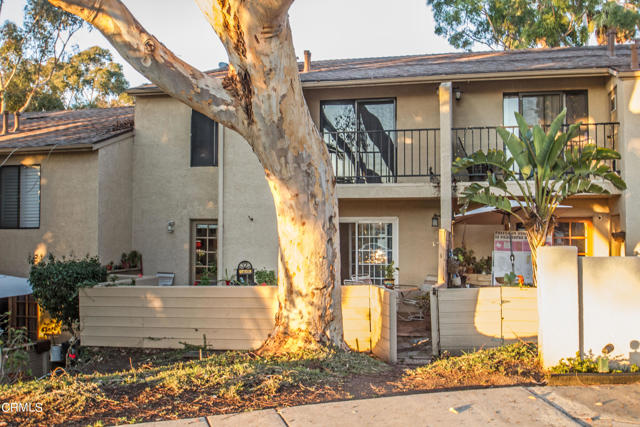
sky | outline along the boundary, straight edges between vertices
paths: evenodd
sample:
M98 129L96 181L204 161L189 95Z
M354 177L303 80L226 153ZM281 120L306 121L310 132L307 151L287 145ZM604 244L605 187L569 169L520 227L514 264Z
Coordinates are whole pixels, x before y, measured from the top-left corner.
M295 49L299 58L303 58L303 50L312 51L312 60L450 52L454 50L445 39L434 34L434 25L431 11L424 0L296 0L290 10L290 17ZM227 62L227 56L219 40L193 1L187 0L123 0L127 6L146 29L185 61L202 70L216 68L219 62ZM81 50L96 45L111 49L116 61L123 64L126 77L132 87L148 81L123 60L97 30L83 30L75 36L74 43ZM8 20L21 23L25 0L5 0L0 21Z

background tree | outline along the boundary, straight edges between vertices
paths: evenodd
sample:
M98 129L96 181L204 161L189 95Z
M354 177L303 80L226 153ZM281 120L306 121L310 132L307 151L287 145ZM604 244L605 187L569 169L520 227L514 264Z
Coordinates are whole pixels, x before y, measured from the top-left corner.
M300 349L327 344L343 345L342 330L338 221L338 208L334 176L327 148L311 117L303 95L287 12L294 0L195 0L224 46L229 58L228 71L223 79L209 76L183 61L145 30L120 0L49 0L54 4L81 17L100 30L116 49L131 65L165 92L212 119L237 132L248 141L264 169L275 204L279 243L278 294L279 305L275 320L275 329L262 348L263 352L296 351Z
M60 63L66 53L68 44L71 38L83 25L83 21L73 15L52 6L45 0L28 0L25 9L25 15L22 27L18 27L14 23L6 22L0 28L0 67L0 114L9 111L20 113L27 110L33 100L50 80L57 70ZM12 87L14 91L9 98L8 92ZM11 105L7 105L10 98Z
M586 45L591 33L602 34L606 33L608 27L619 27L621 35L631 38L634 34L638 24L637 0L628 1L621 5L613 1L589 0L427 0L427 4L432 7L436 24L435 33L446 37L451 45L459 49L471 50L474 45L481 44L493 49L501 49L506 50L539 47L577 46ZM605 39L599 36L598 41L604 43Z
M501 150L491 150L487 153L479 151L468 157L456 159L453 164L453 174L477 165L489 168L487 184L473 183L464 189L459 200L462 204L462 211L466 211L471 202L494 207L513 216L524 225L531 250L534 284L537 285L537 249L544 245L555 224L555 210L562 201L576 194L606 194L610 192L599 184L607 182L622 190L626 188L624 181L610 167L607 161L620 159L620 154L614 150L583 143L583 137L578 135L580 123L571 125L565 134L560 132L567 112L565 108L552 123L547 133L539 126L531 128L520 114L515 113L519 129L519 133L512 133L501 127L498 131L510 155ZM508 183L513 183L519 191L514 193ZM512 207L511 201L516 201L518 206Z
M101 108L119 105L123 103L132 103L123 94L128 87L128 83L124 76L122 66L117 63L113 62L111 53L107 50L100 47L94 46L73 55L60 68L53 77L50 85L57 90L64 103L64 108Z

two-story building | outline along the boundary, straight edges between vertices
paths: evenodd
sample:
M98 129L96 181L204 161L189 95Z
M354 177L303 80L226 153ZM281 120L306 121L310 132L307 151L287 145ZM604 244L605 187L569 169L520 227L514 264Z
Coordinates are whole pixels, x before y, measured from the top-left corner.
M513 112L521 112L529 123L548 124L563 108L567 108L567 124L583 122L577 144L591 143L619 150L623 159L611 163L627 182L628 190L604 196L585 195L571 199L561 211L556 243L576 245L582 255L631 255L640 238L640 223L634 214L640 207L640 72L631 62L631 47L622 45L611 56L605 47L566 48L316 61L300 76L309 109L328 146L338 181L342 279L365 275L381 282L386 265L395 262L401 284L416 285L437 272L438 228L453 229L455 244L473 247L478 255L489 255L493 244L493 232L504 228L501 224L452 224L456 198L466 182L484 179L484 171L472 170L453 176L450 163L456 156L503 146L495 128L515 126ZM85 182L112 195L108 201L101 200L101 191L91 190L98 200L84 213L99 223L110 221L103 234L92 229L91 236L74 233L73 226L63 234L81 242L93 238L94 244L65 245L59 249L80 252L96 250L105 263L134 248L143 254L145 273L174 272L176 284L191 284L215 264L219 280L232 274L240 261L249 260L255 268L276 270L278 248L274 204L260 164L247 143L238 134L211 121L149 84L129 90L135 98L135 133L132 142L120 143L122 153L109 164L97 157ZM68 206L58 197L51 201L48 186L41 185L39 232L33 233L13 223L0 229L0 272L26 276L26 263L21 262L61 226L50 219ZM93 157L80 153L56 153L40 160L40 181L57 174L56 156ZM0 160L16 147L10 163L22 162L20 142L7 142L0 136ZM83 205L82 189L78 188L70 202ZM118 238L109 240L109 229L119 232ZM102 185L100 180L112 181L123 176L116 184ZM221 76L227 72L221 68L210 73ZM8 197L3 186L0 203ZM98 217L101 205L106 209L103 217ZM56 185L79 186L77 182Z

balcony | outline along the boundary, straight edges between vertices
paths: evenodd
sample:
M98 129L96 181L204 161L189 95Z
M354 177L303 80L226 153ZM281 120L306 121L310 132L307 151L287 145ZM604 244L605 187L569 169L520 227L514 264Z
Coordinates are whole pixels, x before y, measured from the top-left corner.
M499 150L505 150L504 143L497 132L497 125L488 127L461 127L452 129L453 149L453 158L464 157L478 151ZM619 122L603 122L601 123L590 123L581 125L577 136L568 142L567 148L571 149L576 148L580 151L585 145L594 144L598 147L603 147L618 150L618 136ZM487 179L488 167L469 167L466 172L457 173L454 177L454 181L482 181ZM613 160L606 162L613 170L619 172L619 161ZM514 133L519 133L519 128L515 127L504 127ZM566 132L570 125L563 125L562 131ZM544 125L545 132L549 127Z
M322 133L329 150L338 184L395 183L439 183L440 171L440 130L436 127L422 129L400 129L373 131L340 131ZM477 151L504 150L504 144L497 131L498 126L452 128L453 158L467 156ZM602 122L581 125L577 136L568 143L567 147L581 149L588 144L617 150L619 122ZM459 182L478 181L486 180L488 167L474 167L455 175L454 180ZM619 161L611 160L606 163L614 170L619 172ZM518 134L518 127L504 127L510 131ZM569 126L564 124L562 131L567 131Z
M440 172L439 146L440 132L436 127L427 129L400 129L373 131L348 131L326 132L322 134L329 150L337 181L341 184L423 182L437 182Z

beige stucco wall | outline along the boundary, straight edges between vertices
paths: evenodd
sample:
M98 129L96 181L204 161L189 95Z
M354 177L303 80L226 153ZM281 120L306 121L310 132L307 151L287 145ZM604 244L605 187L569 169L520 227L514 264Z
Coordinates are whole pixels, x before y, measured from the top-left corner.
M120 141L102 147L98 152L98 252L103 263L107 264L111 261L118 262L122 252L129 252L132 248L132 189L133 135Z
M627 189L620 199L618 207L621 217L621 229L626 232L625 250L627 255L632 255L636 249L640 249L640 221L638 221L638 212L640 212L640 166L640 83L636 77L620 79L617 82L617 116L621 123L619 133L620 152L622 157L621 166L622 177L627 184Z
M398 217L399 239L394 241L398 246L399 283L405 285L418 285L423 283L427 275L437 275L437 256L438 229L431 226L432 215L439 212L439 205L437 201L421 200L339 200L339 211L341 219L349 217Z
M98 181L98 152L57 153L53 151L49 157L47 153L35 155L14 155L8 160L7 165L26 164L39 164L41 168L41 205L39 229L0 229L0 273L26 277L29 271L28 258L36 253L43 256L52 253L57 256L70 255L83 256L87 254L97 255ZM0 156L0 163L5 159Z
M596 77L592 78L563 78L528 80L509 80L465 83L461 82L453 83L455 87L462 90L462 99L454 102L453 127L479 126L497 126L503 124L503 94L514 92L528 92L582 90L588 90L588 104L590 121L599 122L609 121L608 98L606 86L607 80L603 77Z
M277 270L278 252L278 244L275 208L272 196L266 181L264 171L248 143L239 135L233 131L224 129L224 157L223 161L224 181L223 219L224 223L223 236L223 265L230 275L235 273L238 263L245 260L251 262L255 269ZM219 273L225 273L222 268Z
M190 280L190 221L194 219L218 219L218 167L190 167L190 127L191 109L171 97L137 97L135 113L135 142L133 146L133 222L133 248L141 252L143 256L145 274L154 274L159 271L176 273L175 284L187 284ZM167 232L167 223L171 220L175 221L175 233Z

